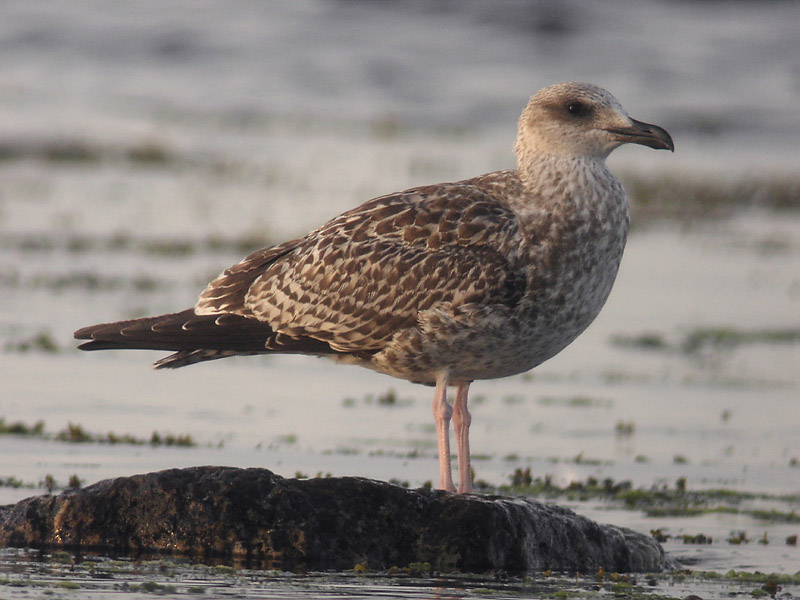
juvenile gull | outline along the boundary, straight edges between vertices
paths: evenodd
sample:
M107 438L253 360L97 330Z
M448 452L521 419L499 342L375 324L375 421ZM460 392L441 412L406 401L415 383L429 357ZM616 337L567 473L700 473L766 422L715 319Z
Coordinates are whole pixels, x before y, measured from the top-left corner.
M561 351L594 320L610 293L621 259L629 225L629 205L623 186L608 170L604 161L612 150L628 142L673 151L673 141L665 129L631 119L613 96L595 85L569 82L547 87L532 97L520 117L516 142L517 169L494 172L463 181L419 187L375 198L335 218L301 238L254 252L210 282L193 308L176 313L86 327L75 332L83 350L138 348L176 352L155 363L156 368L175 368L228 356L267 353L296 353L322 356L435 387L433 406L439 448L440 488L455 492L450 466L449 423L453 419L458 457L458 492L472 491L468 434L471 418L466 405L471 381L504 377L528 371ZM452 406L446 399L448 385L456 388Z

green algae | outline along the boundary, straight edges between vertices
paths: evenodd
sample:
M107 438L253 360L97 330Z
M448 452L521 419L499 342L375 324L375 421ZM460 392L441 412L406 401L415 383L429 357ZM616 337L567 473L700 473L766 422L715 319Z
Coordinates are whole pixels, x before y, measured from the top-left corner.
M727 349L748 344L783 344L800 342L800 329L792 328L768 328L745 330L732 327L699 327L687 333L681 343L682 351L689 354L696 353L707 348L722 349Z
M725 218L739 211L756 208L774 210L796 210L800 208L800 179L791 176L769 177L750 177L738 179L704 178L683 175L665 174L654 176L642 176L625 172L621 177L632 200L633 221L637 226L665 220L683 222L690 225L700 220Z
M0 248L27 254L126 254L182 258L195 254L246 254L258 248L272 244L262 233L247 233L234 237L210 236L199 238L157 237L151 236L145 237L123 232L110 235L91 235L75 233L37 232L36 234L22 233L10 233L0 238ZM84 276L99 278L99 275L90 273Z
M792 344L800 342L800 329L791 327L744 329L733 326L701 326L682 333L677 340L673 341L664 333L650 331L632 334L616 334L611 336L610 341L611 345L622 348L639 350L676 353L692 355L707 351L731 350L741 346L757 344Z
M12 423L6 423L5 418L0 417L0 435L42 436L44 433L44 428L45 424L43 420L40 420L31 425L24 423L20 421Z
M120 444L140 446L147 445L155 447L164 446L187 447L194 447L198 445L190 434L178 434L153 432L149 438L141 438L128 434L118 434L111 432L103 434L87 432L82 425L69 422L66 427L54 433L46 432L44 421L40 420L32 424L27 424L21 421L10 423L0 416L0 436L5 435L28 437L70 443L92 443L114 445Z
M4 352L11 353L19 353L24 354L34 352L38 352L48 354L54 354L60 351L60 348L49 330L42 330L32 335L24 338L8 341L4 346Z
M751 510L747 513L757 519L767 521L800 524L800 515L793 510L789 512L785 512L774 510Z
M640 510L650 517L691 517L706 514L738 514L769 522L800 523L800 516L795 510L785 511L743 508L742 503L755 500L794 503L800 502L800 495L755 493L725 489L691 490L686 489L686 479L682 477L677 479L674 487L660 486L634 489L630 481L616 481L609 478L602 480L590 477L583 481L573 481L562 487L554 484L550 476L533 478L530 469L517 467L510 477L510 484L499 486L496 490L505 494L555 499L580 500L598 499L619 504L627 510Z

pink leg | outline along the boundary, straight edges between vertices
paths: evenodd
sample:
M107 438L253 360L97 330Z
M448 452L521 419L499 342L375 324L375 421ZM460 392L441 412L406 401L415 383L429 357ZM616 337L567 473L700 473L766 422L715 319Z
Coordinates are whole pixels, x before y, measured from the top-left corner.
M448 382L448 376L444 375L437 378L436 388L433 403L433 412L436 425L439 451L440 473L440 489L455 492L455 487L452 480L450 460L449 433L449 425L453 412L453 407L447 402L446 395L446 390Z
M458 384L454 402L452 416L456 438L458 459L458 493L468 493L472 491L472 479L469 443L469 429L471 422L471 416L467 407L469 382Z

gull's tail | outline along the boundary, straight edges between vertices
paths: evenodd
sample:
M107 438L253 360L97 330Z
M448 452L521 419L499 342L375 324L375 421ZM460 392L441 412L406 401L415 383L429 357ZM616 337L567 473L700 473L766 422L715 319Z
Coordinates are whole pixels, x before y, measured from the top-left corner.
M235 314L197 315L192 308L181 312L131 320L99 324L80 329L74 333L75 339L90 340L78 346L80 350L141 349L171 351L175 353L155 362L155 368L177 368L200 362L235 356L268 353L294 353L318 355L342 354L324 341L305 336L291 336L275 331L265 322Z
M155 362L155 368L176 368L199 362L232 356L269 352L268 344L278 336L266 323L232 314L216 315L197 315L190 309L181 312L118 322L98 324L80 329L74 333L75 339L90 340L78 347L83 350L140 349L172 351L176 353Z

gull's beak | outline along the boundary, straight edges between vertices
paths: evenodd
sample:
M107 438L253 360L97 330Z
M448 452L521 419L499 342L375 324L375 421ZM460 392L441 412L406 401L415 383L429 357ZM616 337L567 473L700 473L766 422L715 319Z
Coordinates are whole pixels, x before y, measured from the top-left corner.
M674 144L672 138L666 130L658 126L638 121L634 119L630 119L631 125L627 127L613 128L606 129L608 132L614 134L620 143L633 143L643 145L655 149L662 149L674 151Z

